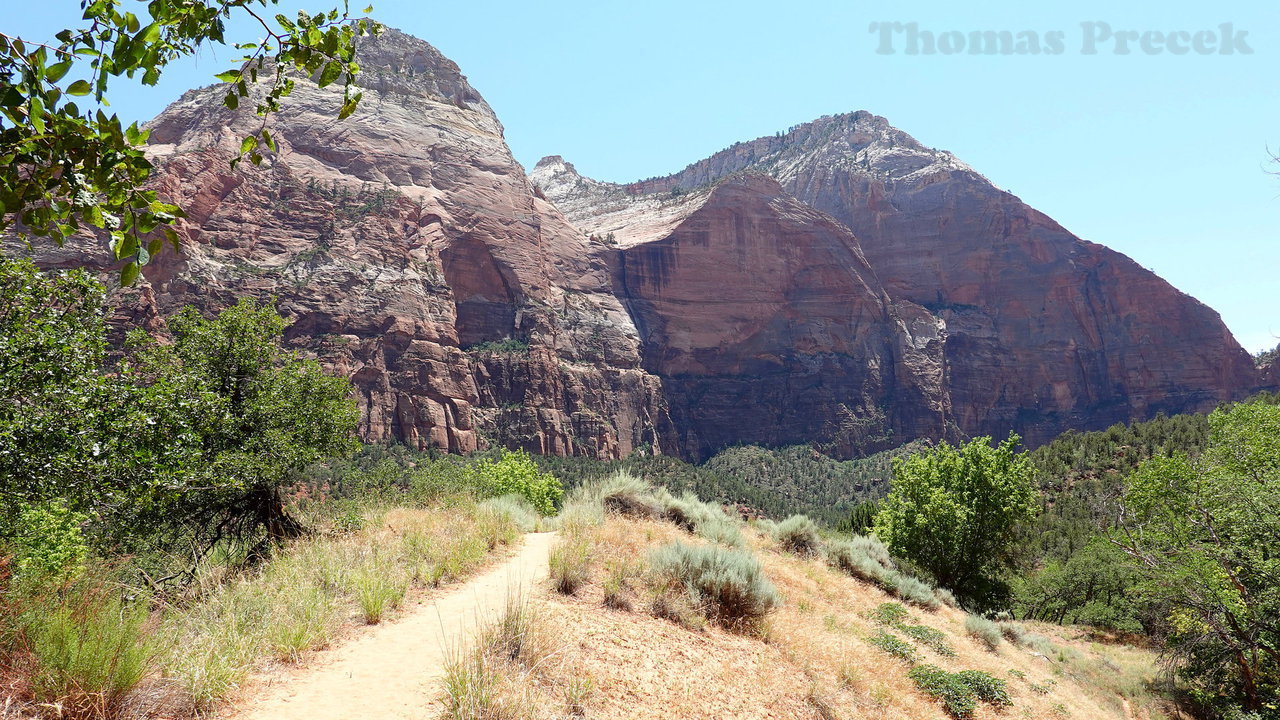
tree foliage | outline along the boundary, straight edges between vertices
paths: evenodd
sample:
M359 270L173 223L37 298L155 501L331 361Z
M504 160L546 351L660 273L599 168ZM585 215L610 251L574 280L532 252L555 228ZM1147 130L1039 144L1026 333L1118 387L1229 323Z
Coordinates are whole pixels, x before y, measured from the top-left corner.
M480 497L497 497L505 495L518 495L529 501L541 515L553 515L563 497L564 492L561 483L554 475L542 471L529 453L522 450L515 451L503 450L497 460L482 460L466 469L466 482Z
M875 531L895 555L906 559L933 575L939 584L949 588L966 604L986 609L1004 603L1002 575L1011 564L1017 528L1034 517L1036 509L1032 467L1024 454L1014 453L1021 438L1012 435L994 448L989 437L978 438L958 448L945 443L908 458L895 460L892 488L875 520Z
M1209 416L1210 443L1197 459L1180 453L1153 458L1142 465L1125 486L1123 522L1115 540L1135 562L1141 579L1136 589L1139 596L1168 608L1169 644L1181 673L1208 703L1222 705L1238 699L1247 710L1263 713L1263 717L1280 717L1280 576L1280 407L1259 400L1216 411Z
M0 260L0 497L0 540L19 547L39 547L39 527L54 526L41 512L87 517L100 544L123 545L164 532L171 538L194 540L206 549L224 538L258 542L293 535L300 529L285 510L285 491L297 472L315 461L351 449L358 414L346 380L326 375L314 361L300 359L280 346L284 322L271 308L246 299L209 320L190 308L170 319L171 340L160 344L135 330L124 360L108 363L102 307L103 287L81 271L43 274L27 260Z
M280 347L285 321L271 308L246 297L211 319L189 307L168 320L173 342L160 344L134 330L135 360L139 374L153 384L184 378L198 395L209 399L191 423L200 432L199 470L193 473L195 479L165 499L162 508L177 509L185 528L206 538L206 547L224 538L247 540L264 531L266 541L297 535L302 529L287 512L284 491L293 475L322 458L347 453L356 447L354 433L359 417L347 380L325 374L315 361L302 359Z
M260 116L276 111L294 87L292 72L314 77L321 86L341 81L345 90L338 117L350 116L361 97L354 84L359 67L355 60L355 37L379 28L364 18L352 23L345 9L312 15L300 11L295 20L278 13L270 21L257 11L274 5L278 0L151 0L141 15L123 9L123 0L82 0L84 26L58 32L52 45L0 33L0 232L13 229L28 239L44 236L59 244L67 237L89 227L107 233L114 257L122 262L122 281L128 285L165 242L178 243L169 224L183 214L178 207L158 199L155 191L144 187L153 167L142 151L148 132L103 111L112 81L123 76L154 86L169 63L206 45L227 45L226 22L238 16L248 16L261 25L266 38L258 42L230 44L246 53L237 66L216 76L227 84L226 105L235 110L261 76L272 80L255 107ZM264 124L243 140L240 154L260 163L260 149L275 150L275 142Z

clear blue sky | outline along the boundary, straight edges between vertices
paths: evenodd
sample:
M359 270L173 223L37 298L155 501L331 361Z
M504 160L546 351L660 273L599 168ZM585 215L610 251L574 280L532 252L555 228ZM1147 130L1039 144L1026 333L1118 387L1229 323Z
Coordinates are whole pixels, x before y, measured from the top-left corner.
M927 145L948 149L991 179L1084 238L1118 249L1219 311L1241 342L1253 352L1280 343L1280 242L1280 177L1268 175L1268 146L1280 149L1280 62L1280 4L1273 0L1037 3L1000 1L983 3L810 1L794 2L528 2L373 0L377 19L430 41L456 62L499 114L516 158L529 167L546 154L562 154L588 176L621 182L671 172L737 141L772 133L821 115L863 109L880 114ZM879 36L869 31L870 22L914 22L930 32L1000 30L1061 31L1066 52L1053 56L906 55L903 37L892 55L876 54ZM1246 32L1251 55L1114 54L1111 40L1094 55L1081 54L1085 21L1105 21L1116 31L1215 31L1225 21ZM128 118L148 119L190 86L207 83L234 54L225 48L169 71L159 88L118 88L112 108ZM79 18L76 0L48 0L34 5L2 0L1 31L46 38ZM323 0L283 0L283 6L328 7ZM237 25L237 39L257 37L252 26Z

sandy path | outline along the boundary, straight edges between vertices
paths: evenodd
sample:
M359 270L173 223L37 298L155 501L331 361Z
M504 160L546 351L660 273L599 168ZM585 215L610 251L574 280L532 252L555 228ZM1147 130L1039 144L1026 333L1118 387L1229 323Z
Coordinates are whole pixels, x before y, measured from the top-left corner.
M467 641L478 622L494 618L503 608L510 589L527 587L548 575L548 551L555 533L526 534L523 544L514 556L479 576L409 609L399 619L362 632L357 638L315 657L314 662L257 688L251 696L223 716L231 720L354 720L358 718L425 718L430 714L449 649Z

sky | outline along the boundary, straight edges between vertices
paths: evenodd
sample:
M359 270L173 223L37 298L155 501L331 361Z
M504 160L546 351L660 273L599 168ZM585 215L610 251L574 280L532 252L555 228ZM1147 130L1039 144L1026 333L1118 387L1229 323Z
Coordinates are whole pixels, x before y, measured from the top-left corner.
M358 0L374 2L374 18L432 43L457 63L501 119L514 156L529 169L544 155L561 154L587 176L618 182L668 174L739 141L771 134L827 114L869 109L929 146L945 149L1083 238L1121 251L1219 312L1246 350L1257 351L1280 344L1280 241L1280 178L1268 152L1280 150L1280 91L1275 84L1280 54L1280 4L1273 0L1050 2L857 1L613 2L432 2L428 0ZM120 84L112 90L112 109L127 119L147 120L189 88L210 83L238 54L218 47L169 68L156 88ZM38 40L79 22L79 2L0 0L0 31ZM968 54L971 31L1024 33L1057 54ZM282 11L328 9L335 0L280 0ZM236 22L228 36L252 41L259 35L248 22ZM908 24L915 23L918 53L908 53ZM924 52L925 32L934 35L933 54Z

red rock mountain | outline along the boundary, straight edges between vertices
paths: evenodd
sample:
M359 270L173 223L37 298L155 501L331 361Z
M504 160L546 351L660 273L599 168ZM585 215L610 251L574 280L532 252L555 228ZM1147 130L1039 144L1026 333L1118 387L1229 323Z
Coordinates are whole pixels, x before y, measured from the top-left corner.
M389 29L359 47L365 99L354 117L338 122L338 92L301 81L281 112L267 121L280 147L259 167L227 164L259 117L222 108L223 86L190 91L149 124L158 188L187 209L182 254L165 253L146 269L142 289L121 295L133 321L153 324L187 303L213 311L244 295L271 300L292 322L288 341L352 380L360 400L363 437L463 451L496 442L546 453L617 457L639 450L702 458L727 445L814 443L845 456L921 438L1018 431L1037 443L1066 428L1090 428L1160 412L1203 409L1259 385L1257 373L1214 312L1117 253L1080 240L945 153L932 151L868 113L821 119L781 136L735 146L668 178L622 186L588 180L557 157L540 162L531 182L505 145L501 123L452 62L424 42ZM44 257L47 263L84 262L70 247Z
M629 237L629 226L646 223L644 207L656 198L677 196L748 173L768 175L796 199L851 230L873 272L895 305L914 307L917 326L932 325L937 351L905 362L914 372L939 376L940 391L924 407L886 409L899 438L931 433L911 421L939 416L966 435L1019 433L1036 445L1069 428L1095 428L1156 414L1203 410L1265 384L1247 352L1240 347L1215 312L1118 252L1080 239L945 152L927 148L880 117L860 112L820 119L779 135L738 144L674 175L624 186L585 180L559 156L542 160L532 177L577 226L599 236ZM648 344L664 345L665 339L642 334ZM912 401L894 395L894 404ZM664 375L660 365L645 365Z

